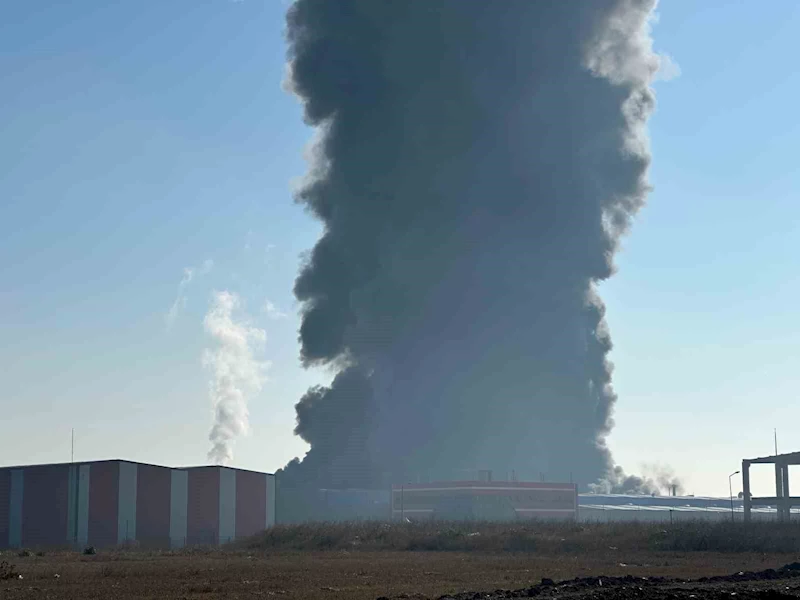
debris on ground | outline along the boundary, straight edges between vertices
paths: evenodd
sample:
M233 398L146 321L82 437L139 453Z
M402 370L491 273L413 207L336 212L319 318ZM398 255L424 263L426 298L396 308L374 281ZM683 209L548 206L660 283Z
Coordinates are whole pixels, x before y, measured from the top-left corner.
M790 563L778 569L768 569L756 572L740 572L724 576L705 577L695 580L655 577L646 578L629 575L618 577L596 576L556 582L548 578L543 578L540 584L529 588L517 590L498 590L486 593L468 592L442 597L438 600L501 600L540 596L592 600L626 600L630 599L681 600L734 598L738 600L779 600L800 599L800 563Z
M0 564L0 580L5 580L18 579L22 577L17 571L16 573L15 566L3 560Z

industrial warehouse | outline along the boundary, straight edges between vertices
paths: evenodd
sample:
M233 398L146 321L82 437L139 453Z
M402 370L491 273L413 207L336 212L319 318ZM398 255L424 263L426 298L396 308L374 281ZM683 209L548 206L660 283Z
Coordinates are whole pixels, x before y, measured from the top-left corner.
M456 520L472 519L483 520L513 520L518 518L557 519L576 519L578 507L577 485L572 484L518 482L466 481L428 484L412 484L393 487L391 501L391 514L394 519L408 516Z
M144 547L165 548L225 543L263 531L275 523L275 476L270 474L216 466L185 468L170 468L119 460L0 468L0 549L8 547L111 546L133 544Z
M507 481L492 481L491 471L479 471L474 479L393 485L391 489L326 489L281 487L279 475L218 466L171 468L120 460L0 468L0 548L139 546L161 548L223 544L257 534L277 523L285 524L316 521L401 520L469 520L508 521L524 519L607 521L745 520L795 519L800 511L790 506L796 499L789 496L787 479L778 479L777 484L787 490L783 498L779 491L772 498L723 498L579 493L575 483ZM800 455L794 454L742 461L744 466L769 460L778 464L779 474Z

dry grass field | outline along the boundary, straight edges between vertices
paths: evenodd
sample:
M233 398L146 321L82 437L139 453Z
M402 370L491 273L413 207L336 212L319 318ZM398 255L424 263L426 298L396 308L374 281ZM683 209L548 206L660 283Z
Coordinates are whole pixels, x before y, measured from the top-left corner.
M7 561L22 578L0 579L0 599L46 598L97 599L158 598L320 598L328 600L373 599L380 597L436 597L470 591L487 592L527 588L547 577L556 581L595 575L649 577L659 576L688 579L781 567L800 558L800 528L759 525L746 529L729 525L685 524L671 531L651 526L625 525L553 525L532 523L522 527L507 524L411 525L364 524L281 527L232 548L198 549L159 553L130 549L100 550L93 556L67 551L24 556L8 551L0 555L0 561Z

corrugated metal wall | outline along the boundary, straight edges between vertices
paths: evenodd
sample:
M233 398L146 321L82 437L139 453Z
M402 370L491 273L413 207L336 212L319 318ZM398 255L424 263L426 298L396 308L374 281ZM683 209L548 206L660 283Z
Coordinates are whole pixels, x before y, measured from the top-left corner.
M233 541L236 536L236 480L237 472L228 468L220 468L219 515L219 530L217 541L219 543L227 543Z
M277 482L275 474L265 474L266 482L266 501L267 505L266 516L266 523L267 527L271 527L276 524L277 516Z
M29 467L24 469L24 490L22 500L22 545L27 547L50 546L63 546L69 544L67 533L68 529L69 483L70 483L69 470L62 465Z
M9 510L10 496L11 470L0 470L0 549L9 548L9 522L10 514Z
M120 464L116 462L104 462L91 465L89 472L89 502L88 525L88 543L98 547L117 545L119 485Z
M220 469L212 467L189 469L188 480L187 533L187 545L198 545L217 544L219 535L220 483Z
M147 547L180 547L186 544L218 544L257 533L274 523L274 475L220 467L204 467L192 469L173 469L121 461L99 461L92 463L32 466L19 468L0 468L0 547L113 546L134 540Z
M171 547L181 547L185 546L187 541L188 479L188 471L173 470L170 475L170 512L169 535Z
M9 545L16 548L22 544L22 529L24 480L22 469L15 469L10 472L9 522Z
M239 471L236 475L236 527L235 534L237 538L251 536L267 528L267 477L259 473Z
M172 470L167 468L144 465L139 465L136 496L136 508L137 512L135 538L140 545L148 547L170 547L171 501ZM184 531L180 538L186 537Z
M137 524L137 496L138 464L127 462L119 462L119 488L117 516L117 537L118 543L126 543L135 539L135 535Z

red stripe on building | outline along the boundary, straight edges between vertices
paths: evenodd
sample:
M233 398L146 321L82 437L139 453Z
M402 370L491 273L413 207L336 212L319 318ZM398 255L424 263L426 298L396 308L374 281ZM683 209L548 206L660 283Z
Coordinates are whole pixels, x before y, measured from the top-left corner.
M220 468L210 467L192 469L188 471L187 539L187 544L194 545L216 544L218 540L219 524L219 510Z
M504 495L509 496L520 495L518 496L533 495L538 497L544 495L562 495L571 497L575 493L575 489L568 489L554 488L534 490L530 488L503 488L491 490L471 488L465 488L445 489L437 488L434 489L394 490L395 496L400 497L401 494L413 494L414 497L434 497L444 494L454 496L478 496L482 495L491 496Z
M263 474L250 472L238 471L236 475L236 529L235 534L237 538L251 536L266 529L266 478Z
M102 547L115 546L118 542L119 473L119 462L99 462L90 466L89 490L88 537L88 543L93 546Z
M147 547L169 547L170 515L171 470L167 468L143 465L139 465L137 477L136 532L136 539L140 545Z
M69 466L46 466L27 467L24 471L23 511L22 528L22 545L27 547L50 546L61 546L69 543L67 525L69 493Z
M10 469L0 470L0 549L8 547L9 537L10 503L11 481L11 473Z
M497 481L493 482L460 481L458 482L438 482L423 484L415 484L393 485L393 489L399 491L400 489L409 490L443 489L450 488L504 488L527 489L555 489L572 491L576 489L576 485L567 483L511 482L501 482Z

